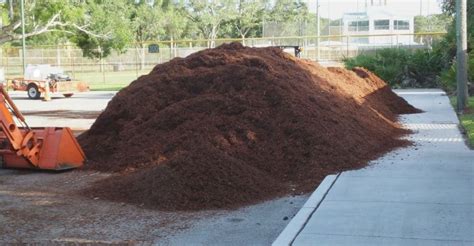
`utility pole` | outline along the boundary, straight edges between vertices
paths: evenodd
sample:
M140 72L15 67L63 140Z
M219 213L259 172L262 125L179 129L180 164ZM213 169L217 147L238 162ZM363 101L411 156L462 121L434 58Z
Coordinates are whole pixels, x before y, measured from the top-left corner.
M467 75L467 0L456 0L456 30L457 48L456 61L457 71L456 75L457 81L457 111L462 114L467 103L468 94L467 83L468 76Z

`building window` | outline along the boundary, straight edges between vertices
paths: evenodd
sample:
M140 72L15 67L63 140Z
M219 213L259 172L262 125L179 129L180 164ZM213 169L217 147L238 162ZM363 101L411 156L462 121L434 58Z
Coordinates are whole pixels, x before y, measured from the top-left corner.
M394 20L394 29L397 30L409 30L410 28L410 26L409 21L401 20Z
M354 31L358 32L365 31L369 31L369 21L351 21L353 22L349 22L349 31Z
M374 29L377 30L389 30L390 28L390 20L375 20L374 23Z
M369 38L367 37L352 37L354 38L350 38L350 42L352 43L365 44L369 44Z

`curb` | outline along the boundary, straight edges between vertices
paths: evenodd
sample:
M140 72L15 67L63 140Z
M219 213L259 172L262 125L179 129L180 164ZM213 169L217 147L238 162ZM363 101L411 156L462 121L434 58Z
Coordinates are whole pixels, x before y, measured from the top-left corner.
M326 195L327 193L334 183L339 175L327 175L317 188L311 195L303 206L284 229L277 238L272 244L272 246L286 246L291 245L294 240L300 232L304 227L309 219L315 211Z

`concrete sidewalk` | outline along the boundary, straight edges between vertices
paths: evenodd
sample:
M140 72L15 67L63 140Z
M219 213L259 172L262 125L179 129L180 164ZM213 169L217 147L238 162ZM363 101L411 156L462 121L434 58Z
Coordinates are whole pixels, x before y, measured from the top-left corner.
M447 96L441 90L401 90L397 92L413 105L425 111L425 113L403 116L402 119L407 128L413 129L416 133L407 137L415 142L416 146L396 150L375 161L368 167L360 170L344 172L338 175L328 176L313 194L276 240L273 245L474 245L474 152L467 147L458 128L458 119L450 104Z

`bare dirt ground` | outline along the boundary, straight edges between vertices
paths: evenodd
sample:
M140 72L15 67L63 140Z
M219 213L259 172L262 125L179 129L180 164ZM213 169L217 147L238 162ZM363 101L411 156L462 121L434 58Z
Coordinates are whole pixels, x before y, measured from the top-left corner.
M285 197L235 210L227 211L223 210L195 212L167 212L145 209L139 206L104 201L99 197L82 197L77 195L77 191L109 175L104 173L85 171L72 171L58 173L0 169L0 244L42 244L46 245L57 244L86 244L165 245L270 245L306 200L308 196ZM28 100L25 93L12 93L13 98L19 109L23 111L30 126L69 126L78 133L89 128L96 116L103 110L114 93L110 92L91 92L73 96L68 99L57 97L49 102Z

